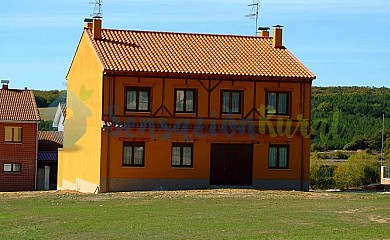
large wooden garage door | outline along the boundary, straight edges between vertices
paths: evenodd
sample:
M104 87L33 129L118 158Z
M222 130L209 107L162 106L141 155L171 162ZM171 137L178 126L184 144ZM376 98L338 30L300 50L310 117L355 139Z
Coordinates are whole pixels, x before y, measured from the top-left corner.
M253 152L253 145L235 144L212 144L211 149L210 184L213 185L252 185Z

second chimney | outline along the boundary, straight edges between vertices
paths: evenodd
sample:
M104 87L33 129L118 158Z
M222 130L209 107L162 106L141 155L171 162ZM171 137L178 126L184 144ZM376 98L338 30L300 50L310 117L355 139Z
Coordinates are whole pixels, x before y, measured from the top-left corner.
M258 30L259 31L258 34L259 37L269 37L269 32L270 28L268 27L259 27Z
M89 18L85 18L84 20L85 24L85 28L92 29L93 27L93 19Z
M4 90L8 90L9 80L1 80L2 88Z
M282 35L283 30L283 26L279 25L276 25L272 27L274 28L273 32L273 44L275 48L283 48Z
M102 38L102 19L100 18L95 17L94 19L93 17L93 27L92 25L93 38L96 40L98 40Z

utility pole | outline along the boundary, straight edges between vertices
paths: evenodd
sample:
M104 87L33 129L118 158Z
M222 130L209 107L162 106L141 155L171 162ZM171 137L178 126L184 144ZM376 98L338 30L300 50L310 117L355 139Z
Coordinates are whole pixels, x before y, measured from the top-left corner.
M384 155L383 157L384 151L384 136L385 120L385 114L383 114L383 121L382 130L382 134L381 149L381 166L383 166L383 159Z

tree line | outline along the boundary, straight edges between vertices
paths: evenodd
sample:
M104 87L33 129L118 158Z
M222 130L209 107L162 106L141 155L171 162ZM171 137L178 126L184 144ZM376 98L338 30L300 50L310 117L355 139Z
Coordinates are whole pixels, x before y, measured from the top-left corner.
M385 140L390 146L390 88L356 87L313 87L312 92L312 127L314 130L311 136L312 150L321 151L343 149L347 150L368 149L380 151L381 144L382 118L383 114L388 117L385 120Z

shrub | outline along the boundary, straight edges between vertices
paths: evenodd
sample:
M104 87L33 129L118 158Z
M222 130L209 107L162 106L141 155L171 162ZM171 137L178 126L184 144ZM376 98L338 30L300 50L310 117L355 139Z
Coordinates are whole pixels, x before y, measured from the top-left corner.
M340 151L336 151L336 155L338 159L348 159L348 156Z
M310 185L312 189L330 189L335 187L335 182L333 178L334 170L335 170L335 166L320 165L319 155L316 153L311 156L310 177Z
M324 152L328 149L327 148L326 144L320 144L314 143L312 144L311 144L310 148L311 152L319 151L320 152Z
M356 188L360 187L364 185L375 183L379 181L380 173L380 166L378 162L376 157L365 152L358 152L358 153L351 155L347 162L343 165L339 165L336 169L334 173L334 179L337 187L343 189Z

